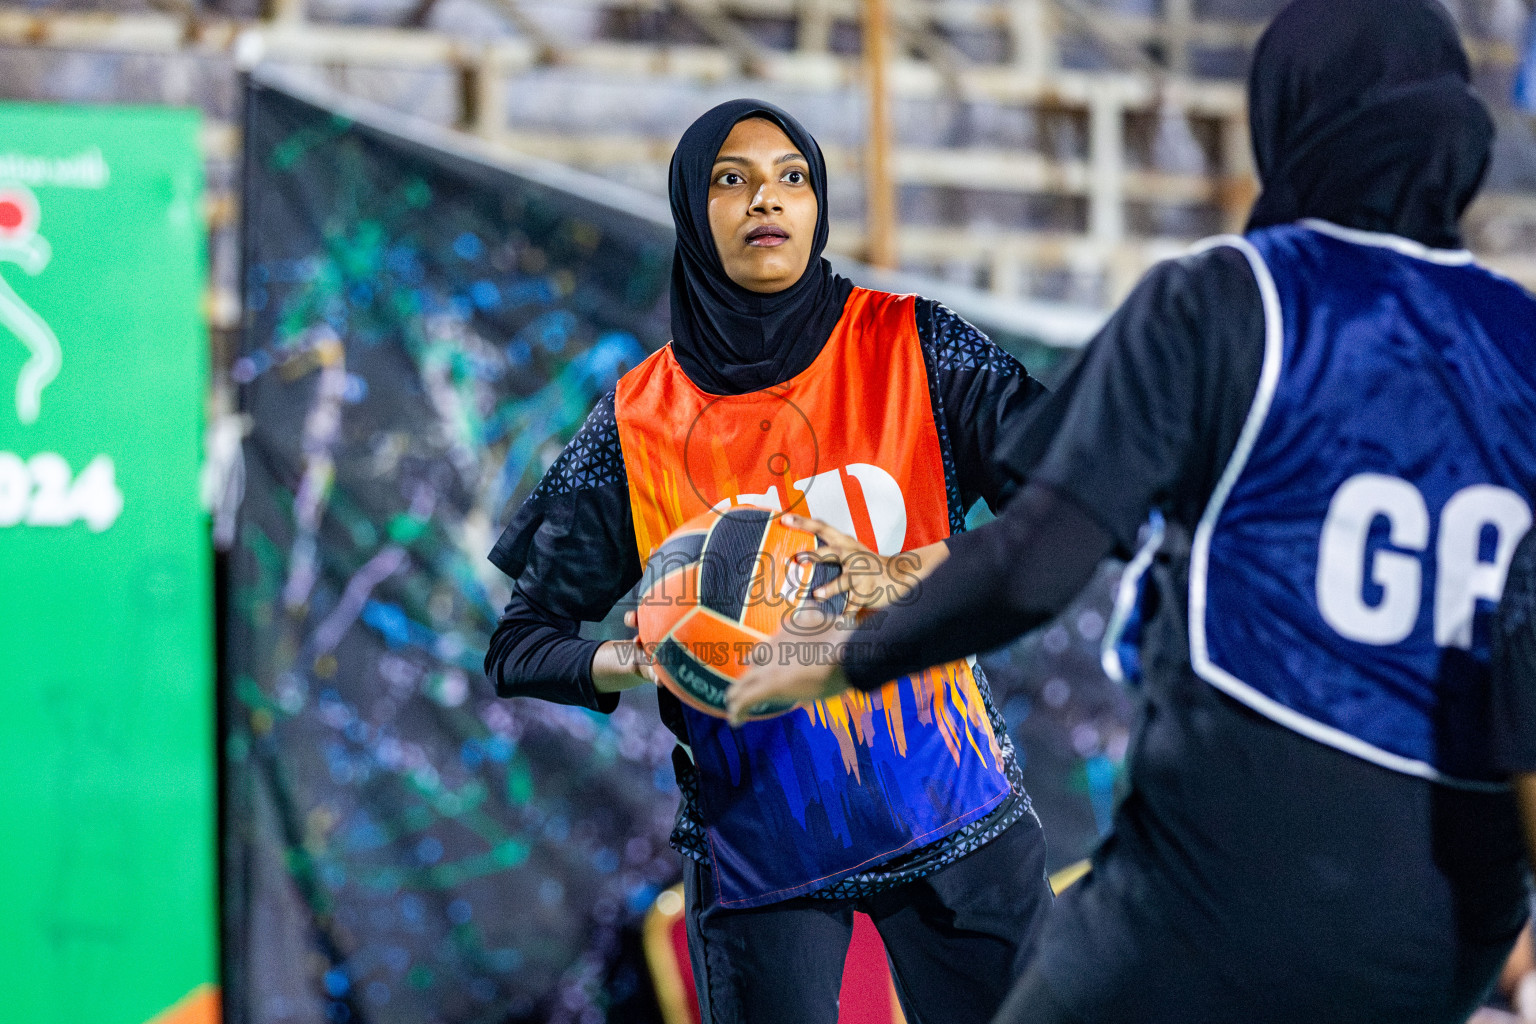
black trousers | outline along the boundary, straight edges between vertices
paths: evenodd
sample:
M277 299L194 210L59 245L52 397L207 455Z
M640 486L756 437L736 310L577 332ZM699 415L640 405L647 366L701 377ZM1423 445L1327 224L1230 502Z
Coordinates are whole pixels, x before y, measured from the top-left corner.
M689 948L704 1024L835 1024L845 956L852 936L854 911L870 915L886 946L897 994L909 1024L987 1024L1028 964L1052 897L1045 874L1045 846L1041 826L1028 814L987 845L925 878L866 898L843 901L800 897L753 909L727 909L715 903L709 869L687 858L684 871Z
M1390 771L1297 734L1257 715L1205 684L1189 678L1187 687L1152 692L1130 764L1131 791L1117 812L1113 834L1095 855L1093 872L1058 899L1029 970L996 1019L1003 1024L1463 1024L1487 993L1528 914L1516 808L1509 793L1468 792Z

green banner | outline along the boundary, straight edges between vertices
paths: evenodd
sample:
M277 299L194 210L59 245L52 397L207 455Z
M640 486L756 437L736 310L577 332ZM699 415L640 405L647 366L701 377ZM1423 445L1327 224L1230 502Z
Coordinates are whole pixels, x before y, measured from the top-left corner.
M202 312L206 257L198 115L183 110L0 104L0 836L0 1017L13 1024L203 1022L217 1019L217 926L211 552L198 492L209 349Z

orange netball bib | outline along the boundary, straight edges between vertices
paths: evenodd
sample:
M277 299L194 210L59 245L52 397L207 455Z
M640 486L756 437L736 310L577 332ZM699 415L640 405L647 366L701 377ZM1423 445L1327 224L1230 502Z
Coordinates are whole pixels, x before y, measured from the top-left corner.
M638 552L642 564L677 526L700 513L748 504L807 515L829 523L886 556L947 538L950 519L943 454L911 298L855 288L832 335L811 366L781 385L744 395L714 396L697 389L666 346L619 380L614 409L627 473ZM970 666L961 660L890 682L874 694L854 691L772 720L731 728L723 722L684 708L721 903L751 907L802 894L943 837L991 810L1009 793L1000 750Z

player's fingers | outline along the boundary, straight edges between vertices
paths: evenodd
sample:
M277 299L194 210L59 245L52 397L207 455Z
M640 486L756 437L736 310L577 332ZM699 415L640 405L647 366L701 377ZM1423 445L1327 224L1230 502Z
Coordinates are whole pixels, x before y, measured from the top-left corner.
M867 604L877 600L882 592L882 585L886 578L886 569L879 556L865 550L850 553L838 559L840 571L838 575L819 586L813 594L815 598L822 599L845 593L850 595L850 605L856 600L860 604Z
M624 625L628 628L637 628L637 612L633 610L624 613L623 618Z
M820 539L823 543L836 550L860 550L865 548L855 537L850 536L822 521L809 517L792 514L787 514L780 518L786 526L812 533Z
M816 589L811 596L818 600L826 600L837 596L841 594L850 593L855 589L856 577L845 573L834 578Z
M732 685L726 694L725 703L728 723L734 727L739 727L745 720L744 709L746 705L741 693L746 680L742 680Z
M746 721L748 709L762 703L773 691L772 681L764 670L756 669L732 685L726 693L726 707L731 726L739 726Z
M639 639L635 638L631 642L633 646L633 664L635 673L652 684L658 684L659 680L654 667L655 660L652 654Z
M793 683L788 674L779 666L770 665L753 668L729 687L726 696L727 710L733 725L740 725L745 719L748 711Z

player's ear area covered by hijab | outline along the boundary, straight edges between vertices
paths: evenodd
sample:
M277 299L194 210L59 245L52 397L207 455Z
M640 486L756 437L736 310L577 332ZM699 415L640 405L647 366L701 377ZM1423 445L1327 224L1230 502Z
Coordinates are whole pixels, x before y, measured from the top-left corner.
M1487 110L1470 88L1470 69L1454 23L1438 0L1296 0L1277 15L1256 46L1249 84L1250 121L1262 192L1251 214L1250 230L1313 216L1354 228L1397 234L1440 249L1461 246L1459 218L1481 184L1492 147L1494 127Z
M777 106L752 99L738 99L718 105L697 119L682 136L671 161L669 183L671 209L677 234L671 286L670 309L674 354L692 382L713 394L740 394L782 383L805 369L821 351L843 311L852 283L834 274L822 255L828 236L827 168L818 144L797 120ZM708 194L714 163L725 140L737 123L757 116L778 125L807 162L819 210L808 264L800 279L782 292L762 295L736 285L725 273L709 223Z

